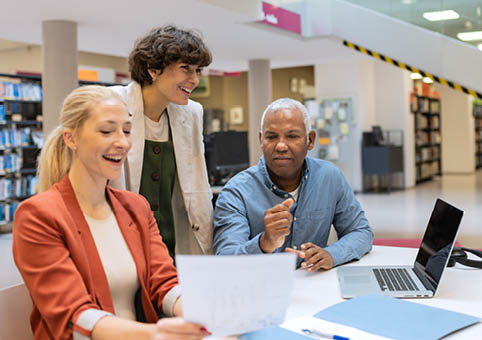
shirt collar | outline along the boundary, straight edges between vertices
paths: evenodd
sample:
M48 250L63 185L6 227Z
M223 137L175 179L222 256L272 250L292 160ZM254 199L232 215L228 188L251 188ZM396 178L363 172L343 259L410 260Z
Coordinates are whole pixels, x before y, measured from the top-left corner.
M275 193L286 193L286 192L278 188L272 181L269 176L269 175L264 157L265 156L261 156L258 165L259 168L263 178L263 182L268 189L273 191ZM309 171L310 165L309 158L307 157L306 156L303 165L303 167L302 176L300 184L300 190L302 189L302 185L308 178Z

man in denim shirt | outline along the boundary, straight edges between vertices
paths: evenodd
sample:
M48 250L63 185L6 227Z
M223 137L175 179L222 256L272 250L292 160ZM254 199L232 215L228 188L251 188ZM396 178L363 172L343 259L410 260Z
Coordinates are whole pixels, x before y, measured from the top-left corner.
M287 98L282 98L269 105L262 116L259 138L263 154L258 164L236 175L223 188L216 202L214 221L214 254L246 254L269 253L284 251L295 252L298 256L297 265L310 271L325 270L354 259L359 259L366 253L371 250L373 234L363 211L352 190L339 169L329 162L305 156L313 148L316 134L311 129L310 119L307 110L300 102ZM338 241L328 246L327 241L332 223L338 235Z

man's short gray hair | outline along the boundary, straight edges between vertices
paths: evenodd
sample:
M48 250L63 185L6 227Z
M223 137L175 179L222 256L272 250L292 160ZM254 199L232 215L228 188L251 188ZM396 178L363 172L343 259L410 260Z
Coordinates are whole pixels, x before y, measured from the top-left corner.
M283 98L276 100L267 106L267 107L263 113L261 119L261 125L260 123L261 132L262 134L263 130L265 117L268 112L275 112L281 109L297 109L303 114L303 118L306 132L307 136L311 130L311 120L308 112L305 106L298 101L290 98Z

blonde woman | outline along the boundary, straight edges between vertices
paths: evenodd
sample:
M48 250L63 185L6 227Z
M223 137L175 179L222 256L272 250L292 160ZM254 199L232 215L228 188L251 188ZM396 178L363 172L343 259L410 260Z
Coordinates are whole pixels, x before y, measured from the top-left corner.
M108 181L118 178L131 144L131 121L125 105L114 91L100 86L86 86L74 90L65 100L61 114L61 123L49 136L39 159L39 177L41 193L23 202L19 207L15 216L13 238L13 253L16 264L32 297L33 305L31 324L35 340L60 339L200 339L208 334L204 327L184 321L181 317L180 295L176 271L161 238L148 203L142 196L130 192L113 189L107 185ZM176 318L165 318L158 321L157 311Z

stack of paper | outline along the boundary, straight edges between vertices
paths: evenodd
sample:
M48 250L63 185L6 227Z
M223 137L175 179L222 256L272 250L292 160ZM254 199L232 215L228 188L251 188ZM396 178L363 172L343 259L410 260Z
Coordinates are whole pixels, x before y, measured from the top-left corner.
M180 255L176 256L176 261L182 293L183 316L186 320L204 325L215 336L239 334L280 324L284 321L286 310L289 304L293 287L296 256L292 252L275 254L231 256L208 256Z

